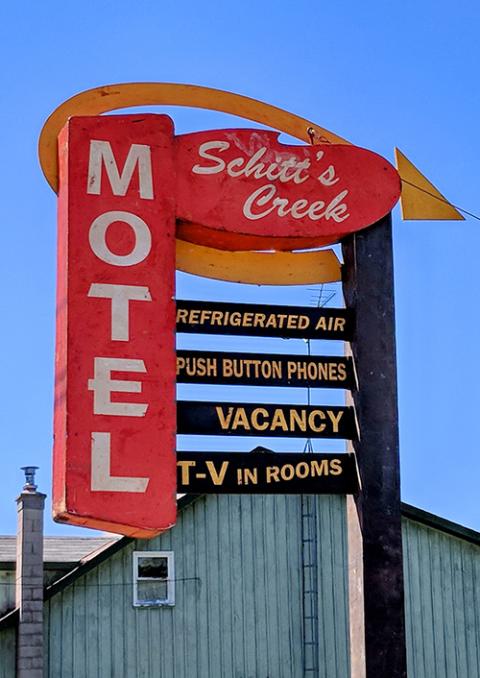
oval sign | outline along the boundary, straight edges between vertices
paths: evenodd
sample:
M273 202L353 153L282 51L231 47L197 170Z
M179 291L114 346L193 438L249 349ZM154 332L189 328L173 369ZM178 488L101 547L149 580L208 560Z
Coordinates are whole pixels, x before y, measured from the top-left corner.
M350 145L325 144L312 146L283 144L278 141L279 133L249 129L231 129L187 134L176 137L177 208L176 213L179 224L178 237L197 244L229 250L266 249L291 250L323 246L337 241L346 235L371 225L390 212L400 196L401 184L397 171L386 159L368 150Z

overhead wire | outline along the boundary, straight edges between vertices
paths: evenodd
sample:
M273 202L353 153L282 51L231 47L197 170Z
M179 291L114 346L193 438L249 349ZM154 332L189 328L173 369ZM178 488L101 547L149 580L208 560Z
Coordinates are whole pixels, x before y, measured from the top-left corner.
M201 577L185 577L183 578L142 580L134 581L99 583L84 583L72 582L68 585L73 585L78 588L96 588L105 587L128 586L132 586L133 584L144 583L159 584L171 582L180 583L178 582L201 581ZM17 586L16 582L0 582L0 588L9 586L13 587ZM51 588L55 588L59 580L56 580L50 584L43 587L48 591ZM32 585L26 584L21 587L23 589L38 589L39 585ZM87 573L81 576L88 576L88 573Z
M414 183L400 177L402 183L407 184L412 187L417 189L433 198L438 200L443 203L452 207L458 211L480 221L480 216L466 209L452 203L443 197L433 193L422 187L421 187ZM316 135L313 127L308 127L307 132L310 139L310 144L315 146ZM324 143L332 144L331 142L323 137L318 137Z
M414 183L404 179L401 179L402 183L406 184L417 189L435 199L445 204L450 206L463 213L475 219L480 221L480 216L461 207L452 203L446 199L440 196L436 195L432 193L426 189L415 184Z

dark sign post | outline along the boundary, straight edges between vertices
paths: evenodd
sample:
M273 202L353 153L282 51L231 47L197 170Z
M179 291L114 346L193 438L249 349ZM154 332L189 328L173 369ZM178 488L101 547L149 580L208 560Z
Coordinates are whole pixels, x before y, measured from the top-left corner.
M391 217L387 216L370 228L346 238L343 243L344 260L344 293L347 306L356 313L356 331L351 347L356 366L359 390L352 394L362 437L352 444L357 454L362 490L356 497L356 507L349 505L348 521L350 592L350 629L352 668L352 678L406 678L406 658L400 492L398 424Z

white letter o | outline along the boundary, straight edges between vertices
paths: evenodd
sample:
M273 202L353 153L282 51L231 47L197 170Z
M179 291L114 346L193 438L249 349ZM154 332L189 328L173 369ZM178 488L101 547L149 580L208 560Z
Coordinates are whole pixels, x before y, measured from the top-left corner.
M118 266L133 266L143 261L148 255L151 249L151 234L148 226L141 218L131 213L123 211L109 211L99 216L92 222L89 233L89 241L91 248L97 257L106 263ZM133 249L129 254L123 255L118 255L112 252L108 247L106 241L106 233L109 226L116 221L120 221L129 225L135 233L135 244Z

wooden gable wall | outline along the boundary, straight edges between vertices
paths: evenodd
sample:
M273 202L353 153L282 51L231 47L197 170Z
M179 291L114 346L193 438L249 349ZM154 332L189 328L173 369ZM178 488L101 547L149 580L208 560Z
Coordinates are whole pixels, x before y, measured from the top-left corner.
M301 537L301 502L299 496L225 496L201 497L180 513L174 529L150 541L136 542L126 547L49 601L46 609L46 642L48 678L141 678L301 678L303 673ZM340 497L317 497L319 541L318 558L321 676L348 676L346 554L344 500ZM149 550L174 550L175 556L176 602L174 607L139 609L132 606L132 551Z
M46 602L45 611L46 678L214 678L300 678L303 674L302 582L301 569L301 499L295 496L202 496L180 512L177 527L152 541L132 542ZM403 529L409 678L480 678L480 544L410 517L403 518ZM345 678L349 675L345 527L345 503L343 497L318 497L317 502L318 553L319 669L320 678ZM139 609L132 606L132 552L136 550L171 550L175 551L176 605L170 608ZM14 678L15 629L0 630L0 678Z

